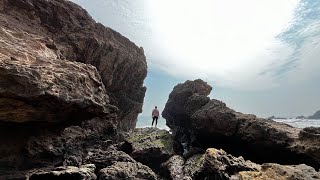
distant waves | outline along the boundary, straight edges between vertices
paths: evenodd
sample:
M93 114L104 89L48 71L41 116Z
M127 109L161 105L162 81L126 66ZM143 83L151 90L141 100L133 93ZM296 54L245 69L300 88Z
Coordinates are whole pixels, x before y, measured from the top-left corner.
M281 122L288 124L294 127L301 128L309 127L311 126L316 127L320 127L320 120L318 119L273 119L274 121Z
M152 117L146 116L139 116L138 119L136 127L138 128L151 127L152 121ZM166 120L164 118L160 117L159 116L157 127L160 129L164 129L169 131L171 129L167 126L166 125Z

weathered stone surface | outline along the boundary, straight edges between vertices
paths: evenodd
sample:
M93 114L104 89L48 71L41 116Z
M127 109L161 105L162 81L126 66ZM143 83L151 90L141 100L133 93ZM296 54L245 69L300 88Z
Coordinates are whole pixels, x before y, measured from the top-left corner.
M178 180L183 179L209 179L222 180L237 177L240 171L256 171L260 170L260 165L258 165L249 161L245 161L242 157L235 157L229 154L222 150L218 150L213 148L209 148L211 149L207 149L205 154L198 154L191 157L186 160L181 156L176 155L171 157L167 162L163 164L163 169L168 171L169 179L174 179Z
M64 165L67 166L78 166L83 164L84 159L92 149L107 151L111 144L117 140L115 116L110 116L102 118L96 118L82 122L82 124L78 126L70 126L66 128L56 127L52 131L37 129L33 126L30 127L24 126L18 129L2 129L1 134L3 133L7 136L0 136L2 144L0 144L0 179L8 179L14 174L23 174L23 172L29 169ZM30 131L34 131L34 134L30 134ZM96 164L100 167L98 163Z
M2 25L0 32L0 107L0 121L5 122L53 122L79 120L109 113L110 109L109 99L107 93L99 75L95 67L75 62L71 62L58 59L57 54L45 45L47 40L43 37L31 34L28 34L23 31L18 29L14 31Z
M85 10L68 0L0 0L0 159L0 179L5 179L18 177L29 169L55 166L68 165L78 166L82 164L85 158L92 149L102 152L108 151L107 149L117 138L116 127L127 131L135 126L136 118L141 109L146 88L142 84L147 72L147 65L143 50L129 40L118 33L94 21ZM19 174L19 176L10 176L13 174ZM120 152L111 151L116 154Z
M84 163L86 164L89 163L95 164L98 170L99 170L112 165L113 164L117 162L135 162L129 155L121 151L116 150L115 148L111 146L107 150L95 149L90 150L87 155L84 159Z
M69 166L63 167L58 167L53 169L49 171L45 170L35 170L27 175L27 180L41 180L45 179L52 180L58 179L87 180L93 180L97 179L97 178L94 172L95 168L94 164L87 164L80 167Z
M275 162L287 164L296 164L305 163L314 167L320 167L320 153L318 137L318 131L313 131L307 130L313 135L306 137L301 129L295 128L288 125L270 120L258 118L253 115L239 113L227 107L225 103L214 99L210 100L207 96L212 88L206 83L201 80L188 81L175 87L169 96L168 101L162 115L167 120L167 124L173 131L174 139L182 144L175 150L181 154L186 154L189 146L205 148L216 147L221 148L237 156L241 155L257 163L270 162Z
M286 166L285 166L277 164L266 163L268 164L263 164L261 170L256 172L252 171L244 171L239 173L239 179L242 180L267 180L271 179L276 180L316 180L320 179L320 173L315 171L315 169L311 167L307 166L303 164L298 165Z
M126 141L131 147L132 152L127 152L132 157L143 164L147 165L153 169L157 171L159 170L161 163L166 161L174 154L173 147L173 142L172 135L168 131L155 128L138 128L129 133Z
M70 1L64 0L1 0L0 7L1 14L0 19L0 26L2 30L1 38L4 40L1 44L1 58L9 59L12 63L16 61L21 62L27 62L31 72L36 66L39 72L29 73L35 76L34 78L49 77L52 66L59 66L60 60L69 61L77 61L95 66L102 78L102 81L106 87L111 103L120 109L119 116L120 120L118 126L125 130L132 129L135 125L138 113L142 111L142 105L146 89L143 85L143 81L147 73L147 65L143 50L129 40L113 30L95 22L84 9ZM69 83L65 84L63 80L60 85L64 85L69 88L74 80L74 84L75 88L78 81L81 82L86 80L83 76L87 74L85 66L78 63L71 63L76 65L79 71L83 71L81 75L76 74L72 74L73 69L68 69L72 71L68 76L57 70L53 71L51 76L57 76L56 80L67 78ZM95 81L96 86L101 85L95 74L86 81ZM50 63L40 64L46 58L50 59ZM25 108L26 113L33 111L27 108ZM22 105L19 103L14 104L18 107ZM83 82L79 87L85 86ZM8 77L5 81L11 81ZM63 64L70 64L67 61ZM27 83L22 83L22 87ZM97 101L95 97L90 98L93 99ZM86 93L90 94L90 90Z
M232 177L233 175L237 175L238 172L243 171L253 171L258 170L260 169L260 165L255 164L250 161L245 161L242 156L238 157L235 157L229 154L222 150L219 150L212 148L206 150L206 152L204 156L204 174L208 174L212 173L214 177L218 177L221 179L228 179Z
M183 179L184 175L183 168L185 161L183 157L179 155L175 155L171 157L170 157L168 161L162 164L161 170L163 175L164 176L169 178L170 179L175 180L179 180Z
M101 170L100 171L98 177L99 175L99 180L111 180L130 179L149 180L157 180L156 176L152 170L148 167L138 162L117 162L111 166L108 167Z

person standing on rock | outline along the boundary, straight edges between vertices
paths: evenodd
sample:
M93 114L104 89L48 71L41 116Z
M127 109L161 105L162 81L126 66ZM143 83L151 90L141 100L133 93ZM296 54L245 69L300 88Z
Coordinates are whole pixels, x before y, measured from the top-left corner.
M157 123L159 115L159 109L158 111L157 106L155 106L155 110L154 108L152 112L152 117L153 121L152 122L152 127L154 123L155 120L155 128L157 125Z

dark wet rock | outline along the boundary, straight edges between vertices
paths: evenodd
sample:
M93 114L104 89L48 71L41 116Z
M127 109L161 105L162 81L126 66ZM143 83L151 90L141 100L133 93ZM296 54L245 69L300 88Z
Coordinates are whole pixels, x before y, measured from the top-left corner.
M68 166L62 167L58 167L51 170L34 170L28 174L26 179L29 180L41 180L45 179L49 180L62 179L68 180L66 179L79 180L93 180L97 179L97 178L94 172L96 167L92 164L87 164L80 167Z
M267 163L268 164L263 164L260 171L249 171L240 172L239 175L239 179L244 180L262 180L266 179L285 180L315 180L320 179L320 173L316 171L315 170L314 168L304 165L305 164L286 166L277 164Z
M156 180L157 178L154 172L148 167L138 162L117 162L112 165L108 167L101 170L100 171L98 177L99 175L99 180L111 180L130 179L151 180Z
M168 131L155 128L138 128L129 133L127 138L126 143L130 145L132 149L132 152L127 152L132 157L136 160L150 167L154 170L158 171L162 163L166 161L174 154L173 146L173 142L172 135Z
M285 164L297 164L304 163L316 167L320 167L320 156L319 143L315 142L318 138L314 135L308 139L299 137L299 133L301 129L290 126L283 123L279 123L271 120L259 118L253 115L237 112L227 107L225 103L214 99L209 100L207 96L210 92L212 88L205 82L201 80L187 81L182 84L178 84L169 95L169 98L162 115L166 120L168 126L172 129L175 141L181 144L175 146L177 152L183 155L187 153L189 147L198 147L204 149L212 147L221 148L237 156L243 156L246 158L258 163L271 162L275 162Z
M320 119L320 110L318 111L312 115L307 118L309 119Z

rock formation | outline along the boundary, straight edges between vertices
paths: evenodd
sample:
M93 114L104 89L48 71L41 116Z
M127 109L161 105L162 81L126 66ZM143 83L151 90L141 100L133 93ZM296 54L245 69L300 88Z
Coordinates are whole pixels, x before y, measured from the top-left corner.
M306 119L306 117L302 115L301 116L297 116L296 119Z
M224 149L232 154L244 157L258 163L275 162L285 164L297 164L304 163L312 166L316 168L320 168L320 144L318 140L319 132L312 129L307 128L303 130L270 120L258 118L253 115L243 114L235 111L227 107L225 103L214 99L210 100L207 96L213 88L201 80L187 81L182 84L178 84L169 95L169 98L162 115L167 120L167 124L173 131L174 139L181 144L176 147L176 151L183 155L187 154L190 148L199 147L204 149L212 147Z
M232 177L237 176L240 171L256 171L260 170L260 165L258 165L249 161L245 161L242 157L234 157L231 155L226 153L225 151L212 148L207 149L205 154L197 154L191 157L186 160L180 156L172 156L167 162L163 164L163 168L168 171L170 179L178 180L179 179L229 179Z
M283 180L281 179L290 180L292 179L297 180L315 180L320 179L320 173L316 171L315 170L314 168L307 166L303 164L297 165L288 166L284 166L277 164L272 163L268 163L261 166L261 170L257 171L244 171L239 173L239 178L242 180L257 180L268 179Z
M94 164L88 164L80 167L69 166L65 167L58 167L51 170L39 170L32 172L29 173L26 178L28 180L33 180L52 179L80 179L93 180L97 179L97 178L94 172L95 168Z
M44 99L51 101L52 99L45 97L50 95L62 99L70 98L70 101L84 101L83 105L88 104L86 108L90 109L89 104L91 100L97 106L109 98L103 97L85 97L95 92L89 91L92 85L101 87L94 90L100 90L102 95L105 90L109 96L111 103L120 109L118 126L125 130L132 129L135 125L138 113L142 111L142 105L146 88L142 84L147 72L147 65L143 50L115 31L96 22L89 16L87 12L77 5L69 1L63 0L1 0L0 5L1 15L0 19L1 33L1 73L1 88L8 87L0 92L6 97L12 96L16 99L20 97L37 97L44 94ZM25 107L24 112L21 116L32 114L33 108L27 103L13 101L14 107ZM102 78L97 76L96 70L90 66L81 63L94 65ZM81 93L81 88L88 93L83 99L76 99L86 94ZM75 90L71 88L79 88L79 94L69 94ZM3 112L7 112L6 108L2 107ZM16 87L16 92L10 92ZM25 87L31 86L29 90ZM101 80L106 90L102 86ZM38 79L44 80L37 82Z
M124 143L120 149L128 153L132 157L136 160L150 167L155 171L159 171L160 165L166 161L172 156L174 155L173 144L173 140L171 135L168 131L164 130L160 130L156 128L138 128L133 131L129 133Z
M320 111L317 111L317 112L313 114L313 115L308 117L308 119L320 119Z
M117 150L114 146L118 139L118 131L134 129L138 114L142 109L142 105L146 88L142 85L147 72L147 64L143 50L117 32L94 21L83 8L67 0L0 0L0 126L0 179L21 179L29 173L31 179L58 176L91 178L77 174L67 174L72 171L82 171L82 166L88 164L95 164L95 173L118 162L138 163L125 153ZM28 172L32 169L39 169L33 175Z

